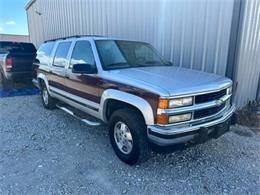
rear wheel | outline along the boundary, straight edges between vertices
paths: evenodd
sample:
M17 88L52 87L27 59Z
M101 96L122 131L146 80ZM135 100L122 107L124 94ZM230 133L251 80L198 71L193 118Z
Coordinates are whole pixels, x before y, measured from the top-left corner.
M56 100L50 96L50 95L44 82L42 82L41 87L41 97L43 105L46 109L52 109L56 108Z
M141 114L133 109L129 108L124 108L126 109L121 109L114 112L110 118L109 125L109 134L111 143L114 150L117 155L120 159L128 164L132 165L138 162L142 162L146 161L149 157L151 153L150 145L148 142L146 132L146 127L145 123Z

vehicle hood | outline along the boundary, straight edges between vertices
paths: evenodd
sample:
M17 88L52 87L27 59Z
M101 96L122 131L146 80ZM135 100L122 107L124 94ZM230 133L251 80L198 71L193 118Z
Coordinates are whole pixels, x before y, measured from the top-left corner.
M157 67L148 67L134 68L115 70L109 71L109 76L118 82L133 86L134 87L141 88L146 90L151 91L163 96L186 95L186 94L203 92L208 91L217 90L221 88L226 87L232 84L231 80L225 77L218 75L210 73L172 66L164 66L160 67L156 66Z

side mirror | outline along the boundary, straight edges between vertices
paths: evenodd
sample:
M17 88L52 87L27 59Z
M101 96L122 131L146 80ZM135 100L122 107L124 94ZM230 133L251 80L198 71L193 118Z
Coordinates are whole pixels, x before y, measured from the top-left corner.
M72 68L72 73L87 74L95 74L97 73L97 69L92 67L90 64L74 64Z

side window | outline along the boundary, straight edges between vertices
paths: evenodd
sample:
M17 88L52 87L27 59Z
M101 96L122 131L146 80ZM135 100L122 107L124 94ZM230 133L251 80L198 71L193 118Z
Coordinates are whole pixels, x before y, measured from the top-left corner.
M73 50L71 58L70 65L69 67L72 68L73 65L76 64L90 64L93 68L95 67L95 63L94 56L92 51L91 44L87 41L77 41Z
M46 42L48 43L43 43L39 48L37 51L35 61L37 63L39 63L43 65L48 65L49 61L49 58L55 43L56 42Z
M65 67L67 60L67 56L71 43L72 42L61 42L63 43L59 43L58 47L57 47L53 63L53 66L64 67Z

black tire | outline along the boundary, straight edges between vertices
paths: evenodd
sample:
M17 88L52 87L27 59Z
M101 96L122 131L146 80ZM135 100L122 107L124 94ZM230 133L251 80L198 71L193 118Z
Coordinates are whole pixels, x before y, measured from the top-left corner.
M4 75L3 74L2 72L1 74L1 78L4 91L5 90L11 90L13 87L13 81L6 79Z
M151 149L147 136L147 130L146 132L147 127L141 114L135 110L130 108L124 108L118 110L114 112L110 118L109 123L109 134L111 143L114 150L116 154L121 160L130 165L132 165L138 162L139 163L147 161L149 158L151 153ZM116 142L114 134L116 124L118 124L118 122L122 122L127 125L127 126L131 133L133 143L131 152L128 154L123 153L119 148Z
M47 109L50 109L51 110L56 108L56 100L50 96L50 95L44 82L42 82L41 85L41 98L43 106ZM45 98L47 98L47 102L46 100Z

